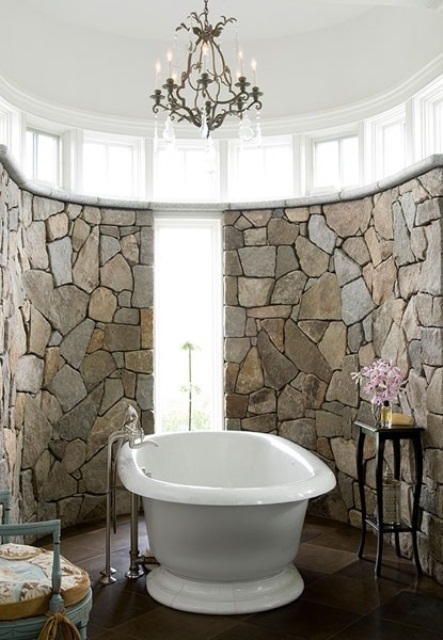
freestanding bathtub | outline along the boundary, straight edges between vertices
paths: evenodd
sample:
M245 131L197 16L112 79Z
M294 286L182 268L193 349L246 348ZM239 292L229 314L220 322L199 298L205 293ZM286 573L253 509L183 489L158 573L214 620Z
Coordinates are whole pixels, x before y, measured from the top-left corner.
M184 432L146 436L140 448L132 448L126 443L120 451L118 465L120 478L127 489L142 496L150 549L160 565L147 575L147 589L151 596L162 604L185 611L216 614L235 614L266 610L283 605L297 598L303 590L303 581L293 563L298 548L308 500L327 492L335 486L335 478L328 466L312 453L285 439L274 435L248 432L225 431L221 432Z

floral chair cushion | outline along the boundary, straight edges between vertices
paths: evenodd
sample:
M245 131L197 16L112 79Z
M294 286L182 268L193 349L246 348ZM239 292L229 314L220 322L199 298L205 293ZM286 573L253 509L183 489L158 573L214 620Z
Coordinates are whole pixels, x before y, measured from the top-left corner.
M0 620L14 620L43 614L48 611L51 592L52 563L53 555L51 551L36 547L11 543L0 545ZM61 591L66 608L83 599L89 593L90 583L88 574L61 556L61 572L62 576Z

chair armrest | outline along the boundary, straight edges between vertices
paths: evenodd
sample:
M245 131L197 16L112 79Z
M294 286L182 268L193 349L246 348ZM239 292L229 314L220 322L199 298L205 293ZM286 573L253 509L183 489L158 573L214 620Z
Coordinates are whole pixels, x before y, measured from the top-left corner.
M48 533L52 533L54 543L60 542L61 532L61 525L59 519L45 521L14 524L0 524L0 536L21 535L26 535Z

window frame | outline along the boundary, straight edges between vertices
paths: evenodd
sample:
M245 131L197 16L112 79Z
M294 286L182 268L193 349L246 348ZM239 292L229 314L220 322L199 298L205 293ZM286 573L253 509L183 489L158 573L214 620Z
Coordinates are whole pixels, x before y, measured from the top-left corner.
M32 174L27 176L33 181L53 187L61 188L62 182L62 168L63 146L62 135L57 132L28 124L25 130L25 137L24 141L25 149L25 166L28 166L28 134L32 134L32 157L30 163L32 166ZM39 178L37 172L39 160L38 139L41 135L56 141L55 150L56 148L56 157L54 163L56 167L56 179L54 182Z
M414 161L420 160L430 155L437 153L443 153L443 124L441 121L443 114L438 120L438 111L443 111L443 76L440 76L415 95L411 100L412 120L412 131L414 150ZM440 148L435 141L439 139Z
M222 263L223 259L222 248L222 212L208 207L197 211L154 210L154 234L158 238L159 228L203 226L211 230L211 255L213 274L213 279L211 292L212 300L211 308L213 332L212 349L215 374L211 385L214 402L212 416L215 424L211 430L223 430L225 421L223 405L223 369L224 365L223 348L223 270ZM154 369L157 373L154 385L154 421L156 433L160 433L156 410L160 411L159 374L162 355L159 348L159 332L162 326L161 319L160 295L164 296L164 292L160 286L159 278L160 269L156 267L157 261L154 266L154 307L156 311L156 321L154 325ZM157 240L156 261L159 257L159 244Z
M102 197L107 197L121 199L142 199L146 196L145 163L145 148L144 139L138 136L134 136L85 130L82 137L81 144L82 149L80 162L81 170L81 178L79 181L79 186L82 192L86 194ZM131 194L111 195L108 193L91 193L86 190L84 177L85 175L85 164L86 144L97 144L105 147L107 159L109 162L109 149L113 147L126 147L130 150L132 163L131 186ZM109 182L109 170L107 170L107 182Z
M394 175L391 173L385 173L386 165L386 152L384 138L384 134L387 128L396 124L402 124L404 131L404 149L402 166L397 169L395 173L403 170L407 166L407 162L410 147L408 111L406 102L405 102L374 117L368 118L364 121L365 135L365 160L364 164L365 168L364 184L371 184L369 183Z
M189 139L177 139L173 142L169 143L159 139L154 139L153 152L153 184L152 189L153 199L157 201L180 202L219 202L221 193L220 168L220 146L218 140L212 140L214 165L213 180L208 190L213 193L213 197L208 197L200 198L196 196L186 197L173 194L165 199L165 193L156 186L159 182L160 162L159 153L168 151L169 150L174 151L182 155L181 161L186 171L188 163L186 157L187 154L197 151L205 152L204 146L205 142L203 139ZM186 176L184 179L186 183Z
M271 149L283 148L289 151L291 164L289 171L288 193L284 194L276 194L270 193L269 200L277 200L288 199L293 197L295 185L294 174L294 168L296 164L293 137L291 134L280 134L278 135L261 136L252 140L251 142L243 142L239 139L230 139L228 142L228 160L227 183L227 190L229 201L234 202L243 202L248 200L255 201L263 200L265 196L258 190L257 195L253 197L242 195L237 186L238 182L242 180L240 165L240 154L244 148L258 148L265 152ZM257 184L265 184L262 178L266 172L266 155L262 159L262 164L261 168L262 176L257 178Z
M311 132L305 136L305 155L306 177L306 190L309 195L314 195L326 193L337 192L346 189L350 189L357 187L361 184L362 168L362 157L363 141L361 131L357 125L350 127L342 127L331 130L316 132ZM337 185L315 185L315 171L316 145L327 142L332 142L336 140L339 144L339 180ZM353 185L344 185L343 176L343 164L342 141L351 138L356 138L358 146L358 182Z

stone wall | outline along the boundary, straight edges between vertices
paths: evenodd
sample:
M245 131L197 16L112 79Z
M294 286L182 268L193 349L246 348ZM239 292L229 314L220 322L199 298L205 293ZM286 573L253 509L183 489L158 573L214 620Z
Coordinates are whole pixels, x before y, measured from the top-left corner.
M387 185L343 201L289 202L276 208L231 210L224 212L225 333L225 392L227 428L278 433L318 453L337 472L338 489L312 504L314 512L359 526L359 499L356 484L354 419L371 417L368 399L350 380L350 374L379 356L397 362L409 379L401 408L425 428L425 483L423 495L420 552L424 569L443 583L443 345L442 247L443 161L441 157L437 166L397 186ZM145 432L153 431L153 222L149 204L111 203L38 190L22 179L10 161L0 164L0 487L11 487L22 521L60 516L64 526L104 516L107 437L121 425L126 400L140 407ZM367 504L374 509L374 450L367 449ZM410 451L405 447L402 459L402 483L405 517L410 477ZM403 536L403 548L409 553L409 536Z
M3 446L0 467L2 485L10 487L16 500L20 498L20 517L25 520L60 517L64 526L104 515L106 484L107 439L110 434L121 426L127 400L135 403L141 412L141 420L146 433L153 430L153 243L152 212L145 210L115 209L69 203L20 191L4 170L1 179L0 204L2 241L0 335L2 384L1 413ZM127 495L120 493L121 509L128 510ZM5 465L11 477L5 479Z
M332 468L338 477L337 491L310 505L315 512L360 526L359 498L356 479L354 419L371 419L370 400L351 380L350 374L379 357L397 363L409 380L401 401L401 411L412 414L417 424L425 427L425 485L419 550L425 570L443 580L443 381L443 320L442 257L443 171L440 167L400 186L355 200L320 205L271 209L228 211L224 216L225 330L225 400L227 428L277 433L318 453ZM367 449L367 503L375 510L375 465L373 445ZM402 457L403 516L408 518L407 498L411 474L407 444ZM410 536L405 535L402 544L409 553Z
M21 248L19 244L19 230L22 224L19 215L20 191L9 177L0 163L0 488L11 489L15 497L19 496L20 474L23 432L14 428L16 391L14 381L19 358L23 355L26 349L23 325L19 308L22 300L20 281L22 267L19 255ZM16 500L13 505L14 511L13 516L17 518L17 505Z

